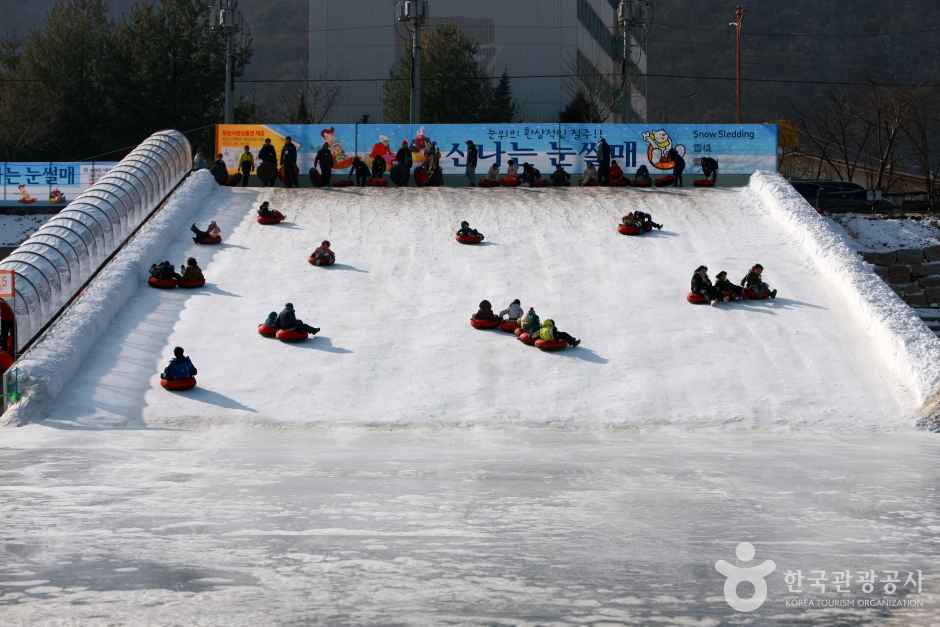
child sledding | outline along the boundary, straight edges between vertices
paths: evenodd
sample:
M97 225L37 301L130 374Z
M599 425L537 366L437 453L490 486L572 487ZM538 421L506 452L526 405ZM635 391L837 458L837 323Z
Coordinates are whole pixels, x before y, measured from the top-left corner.
M295 311L292 303L286 303L281 312L270 312L266 319L258 328L258 333L265 337L277 338L283 342L290 343L303 342L310 336L320 332L319 328L308 325L296 317Z
M756 263L741 281L740 286L734 284L727 279L727 272L722 271L717 274L715 284L708 276L708 268L700 265L694 272L691 280L690 291L687 297L688 303L717 305L723 302L730 302L744 300L760 300L776 298L777 290L769 287L762 279L763 266Z

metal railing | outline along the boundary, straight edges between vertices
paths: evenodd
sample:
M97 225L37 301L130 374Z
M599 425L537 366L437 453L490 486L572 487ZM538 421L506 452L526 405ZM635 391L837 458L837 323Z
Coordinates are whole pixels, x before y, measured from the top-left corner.
M99 268L191 170L191 147L185 136L176 131L161 131L148 138L89 189L78 196L0 263L0 269L16 271L16 290L13 306L16 317L16 347L18 352L34 338Z

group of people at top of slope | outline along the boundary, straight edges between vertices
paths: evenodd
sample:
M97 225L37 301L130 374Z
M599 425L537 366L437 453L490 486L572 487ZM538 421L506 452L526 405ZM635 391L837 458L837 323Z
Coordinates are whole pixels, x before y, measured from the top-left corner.
M414 182L418 187L443 185L442 155L437 143L425 137L421 147L404 141L393 158L388 138L383 135L370 152L371 168L357 154L353 159L348 176L358 186L366 186L370 179L383 179L387 169L393 182L399 186L407 186L411 178L413 165L413 154L417 152L423 156L423 161L414 171ZM288 135L280 152L281 169L278 171L278 155L269 137L258 153L257 175L265 187L274 186L279 173L287 188L298 187L297 147ZM616 160L612 160L612 150L603 136L596 145L596 164L589 160L579 183L582 186L618 186L626 183L626 175ZM247 144L239 159L237 179L233 183L221 152L210 170L220 185L248 185L249 178L256 170L256 161ZM310 174L314 186L330 187L335 161L330 145L325 141L316 154ZM508 160L507 177L517 177L522 184L537 185L542 178L541 172L527 161L520 165L515 158ZM466 142L465 173L469 186L477 185L476 169L479 159L478 146L469 138ZM681 187L686 163L682 155L674 147L665 155L673 165L673 186ZM555 187L571 186L571 177L560 162L548 179ZM704 157L701 162L704 178L713 182L717 180L718 164L714 158ZM634 183L645 186L653 183L648 167L642 164L635 174ZM502 179L498 164L493 163L484 178L494 184ZM194 169L208 168L201 149L194 158Z
M693 274L691 281L691 293L706 299L711 305L750 298L764 299L777 297L777 289L771 289L763 279L763 266L759 263L754 265L741 281L740 285L736 285L727 279L727 272L723 270L716 275L716 280L713 284L708 275L708 268L703 265L698 267Z
M520 299L514 299L507 308L497 314L493 311L492 304L487 300L481 301L477 312L471 317L476 320L487 321L512 321L517 323L523 332L527 333L533 338L548 341L563 341L573 348L580 344L580 340L563 331L559 330L552 319L541 320L532 306L525 312L522 307Z

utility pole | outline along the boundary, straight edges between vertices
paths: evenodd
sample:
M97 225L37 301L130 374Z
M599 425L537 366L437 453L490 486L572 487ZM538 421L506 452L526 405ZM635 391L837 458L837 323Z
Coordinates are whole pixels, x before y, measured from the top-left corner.
M740 5L736 7L735 21L728 24L736 29L736 119L738 124L742 123L743 113L743 89L742 85L743 77L743 24L745 12L744 8Z
M397 3L396 10L398 22L410 24L412 34L411 95L411 103L409 119L410 124L416 124L420 122L421 114L421 76L420 72L421 58L421 29L426 21L428 14L428 0L401 0Z
M622 64L622 87L624 103L623 108L623 123L632 122L633 115L632 100L632 87L633 69L635 65L633 51L635 41L639 43L641 50L645 49L651 12L649 0L620 0L617 12L617 24L622 34L623 39Z
M236 20L237 0L212 0L209 5L210 11L210 28L214 30L220 28L225 38L225 76L224 99L224 122L229 125L233 120L233 37L240 30Z

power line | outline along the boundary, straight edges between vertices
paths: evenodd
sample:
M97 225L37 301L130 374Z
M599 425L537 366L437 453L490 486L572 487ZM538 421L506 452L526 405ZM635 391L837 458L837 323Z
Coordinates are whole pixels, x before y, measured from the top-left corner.
M821 32L817 33L776 31L770 32L746 31L746 37L796 37L815 38L821 40L860 39L899 36L940 32L940 26L930 26L925 28L897 31L886 31L875 33L843 33ZM652 27L669 30L680 30L699 33L708 32L728 31L724 25L707 27L678 24L652 23Z

